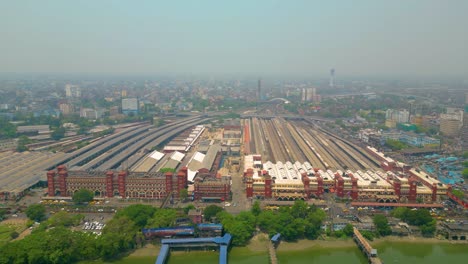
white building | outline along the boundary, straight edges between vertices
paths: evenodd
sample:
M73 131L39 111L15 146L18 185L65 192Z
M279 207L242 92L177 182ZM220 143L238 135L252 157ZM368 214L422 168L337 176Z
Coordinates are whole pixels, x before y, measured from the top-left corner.
M404 109L400 110L391 109L387 109L386 114L386 119L389 120L393 120L398 123L408 123L410 118L410 114L408 110Z
M302 91L301 95L301 99L303 102L310 101L317 101L317 99L316 88L303 88Z
M65 87L65 89L66 97L73 98L80 98L81 96L81 88L77 85L66 84Z
M80 117L83 117L88 119L92 119L94 120L99 118L98 113L96 110L88 108L84 108L80 110Z
M124 98L126 99L122 99L122 112L125 114L127 114L131 112L136 113L138 113L139 107L139 103L137 98Z

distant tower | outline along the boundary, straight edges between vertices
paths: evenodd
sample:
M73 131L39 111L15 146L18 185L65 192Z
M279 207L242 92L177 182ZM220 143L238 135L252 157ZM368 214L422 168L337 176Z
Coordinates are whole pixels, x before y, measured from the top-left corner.
M335 70L333 67L330 71L330 80L329 85L332 89L333 88L335 84L334 83L335 74Z
M463 115L463 124L461 129L460 138L462 146L462 151L468 151L468 102L465 106L464 112ZM468 93L467 94L468 96Z
M258 88L257 93L257 101L261 101L261 92L262 80L260 79L258 79L258 85L257 90Z

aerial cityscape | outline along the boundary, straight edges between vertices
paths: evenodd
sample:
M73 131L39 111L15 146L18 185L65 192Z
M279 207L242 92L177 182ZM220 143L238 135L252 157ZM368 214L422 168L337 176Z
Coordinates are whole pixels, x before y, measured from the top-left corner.
M0 4L0 30L4 35L0 66L0 263L246 263L441 263L465 263L468 253L468 105L467 36L466 2L413 1L380 2L364 1L360 3L300 1L261 1L254 3L183 2L179 3L106 1L73 3L54 1Z

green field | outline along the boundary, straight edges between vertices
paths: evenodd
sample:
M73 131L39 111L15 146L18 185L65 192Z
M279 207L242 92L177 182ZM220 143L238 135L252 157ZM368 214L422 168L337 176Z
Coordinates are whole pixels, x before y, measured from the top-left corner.
M12 227L8 225L0 225L0 247L11 240L11 236L10 236L13 231L15 231L16 230Z

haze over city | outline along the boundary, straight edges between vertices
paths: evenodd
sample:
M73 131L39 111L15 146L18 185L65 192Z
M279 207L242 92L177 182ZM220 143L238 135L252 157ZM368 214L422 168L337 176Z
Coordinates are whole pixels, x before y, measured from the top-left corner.
M465 263L468 258L468 21L468 1L403 0L257 1L116 1L46 1L2 1L0 11L0 263L136 263L176 264L197 263L272 264L335 263L358 264L406 263L417 264Z
M330 68L335 68L343 76L417 76L464 77L467 73L468 19L465 12L468 8L468 2L464 1L400 1L163 1L72 1L3 1L0 5L0 33L2 37L0 73L88 73L147 74L235 74L321 76L327 75Z

